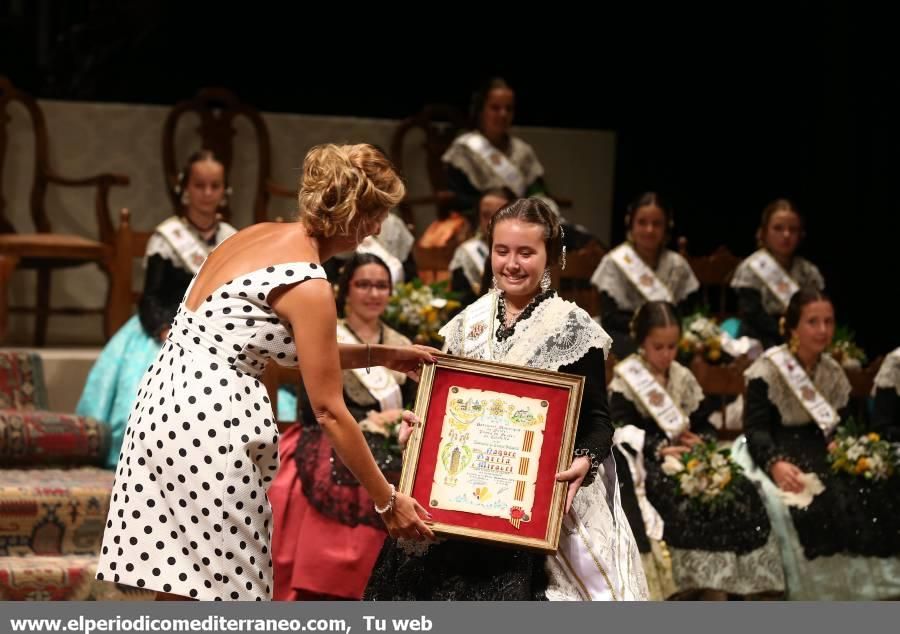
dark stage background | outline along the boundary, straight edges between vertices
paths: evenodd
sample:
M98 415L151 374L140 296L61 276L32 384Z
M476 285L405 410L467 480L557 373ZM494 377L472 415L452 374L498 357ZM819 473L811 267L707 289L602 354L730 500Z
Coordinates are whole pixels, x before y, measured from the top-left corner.
M631 15L615 15L605 8L531 9L518 20L462 5L418 5L402 17L400 5L371 6L372 16L351 4L326 6L329 13L291 13L289 3L196 3L143 0L99 1L0 0L0 72L28 91L45 98L168 104L190 96L202 85L226 85L247 102L267 111L401 118L434 101L464 106L480 79L499 73L518 90L518 124L614 130L617 134L614 239L622 239L621 219L628 200L643 190L658 190L675 203L677 234L689 236L692 251L699 254L725 243L739 255L751 252L761 207L777 196L794 198L806 216L808 237L802 251L822 268L841 323L852 325L871 357L900 345L893 302L897 293L897 206L891 185L896 173L897 54L892 20L835 4L816 3L771 7L744 4L725 14L707 9L659 13L651 5L636 7Z

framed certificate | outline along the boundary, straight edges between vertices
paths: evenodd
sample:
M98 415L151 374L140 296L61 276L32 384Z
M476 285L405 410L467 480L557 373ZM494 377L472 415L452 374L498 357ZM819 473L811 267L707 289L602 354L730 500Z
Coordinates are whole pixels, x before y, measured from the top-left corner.
M424 424L411 435L405 452L400 491L416 498L433 516L431 527L438 535L483 540L551 553L557 550L568 484L556 482L555 475L571 466L574 441L585 378L574 375L437 354L437 362L424 368L414 410Z

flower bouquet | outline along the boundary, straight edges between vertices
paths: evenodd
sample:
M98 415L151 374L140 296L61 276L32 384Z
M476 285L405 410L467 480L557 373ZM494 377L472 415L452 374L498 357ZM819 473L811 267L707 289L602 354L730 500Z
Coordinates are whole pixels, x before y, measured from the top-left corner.
M867 360L865 352L856 344L855 339L856 339L855 332L846 327L837 327L829 351L832 357L845 368L850 369L861 369Z
M682 319L682 334L679 344L678 356L681 363L687 365L695 355L701 354L705 360L711 363L719 363L722 359L721 330L713 318L709 317L701 312L698 312Z
M828 458L833 472L846 474L872 480L885 480L893 476L898 465L898 456L895 448L876 433L860 433L852 419L838 430L835 437L828 445Z
M742 476L741 468L731 460L729 449L719 449L715 441L696 443L688 452L679 455L666 455L661 468L666 475L676 480L679 493L699 503L706 505L726 504L734 498L734 483Z
M427 284L418 279L410 282L396 285L385 312L384 319L386 323L408 337L415 343L439 346L443 339L437 334L440 329L455 313L461 306L455 294L448 290L448 281L443 281Z

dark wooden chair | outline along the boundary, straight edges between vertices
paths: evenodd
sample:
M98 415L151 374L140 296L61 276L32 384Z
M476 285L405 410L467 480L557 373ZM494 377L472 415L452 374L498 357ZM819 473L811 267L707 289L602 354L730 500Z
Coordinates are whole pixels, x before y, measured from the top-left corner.
M869 402L873 392L875 378L884 360L884 356L879 356L866 367L858 369L844 369L851 386L851 412L859 423L865 424L870 421Z
M16 88L6 77L0 76L0 175L6 156L8 141L7 125L11 118L7 111L11 103L18 102L29 114L34 135L34 173L30 196L30 213L34 226L34 232L18 233L8 217L0 179L0 341L6 334L7 311L35 313L34 343L38 346L45 345L49 315L54 314L81 314L102 313L104 317L104 333L108 338L115 330L109 313L110 301L102 308L50 308L51 275L54 270L96 263L110 280L115 262L115 232L109 212L109 192L112 187L128 185L130 180L124 175L104 173L84 178L67 178L57 173L50 165L47 127L42 111L34 98ZM45 204L46 193L49 185L68 187L92 187L96 189L95 211L98 228L98 238L54 232ZM38 273L37 306L7 308L7 282L16 268L32 269Z
M415 226L415 207L432 206L436 208L439 217L453 209L454 195L447 187L447 177L441 158L452 142L465 127L465 118L461 112L452 106L441 104L426 105L420 112L400 122L392 138L390 154L393 162L402 175L409 169L409 163L405 156L407 151L407 137L411 132L420 131L424 136L421 146L425 152L426 167L431 193L423 195L409 196L399 204L401 218L411 227Z
M566 269L557 271L559 293L562 298L575 303L593 316L598 315L600 311L599 293L595 287L590 283L590 279L607 249L597 241L591 241L587 245L566 254Z
M699 282L701 295L705 304L710 307L713 315L720 319L727 318L730 314L728 301L730 290L729 284L735 270L742 260L730 252L726 246L720 246L709 256L693 256L688 253L688 239L682 236L678 241L680 254L687 260Z
M175 136L180 119L187 114L194 114L201 120L196 130L201 140L195 149L203 148L211 150L223 161L226 173L230 175L234 157L234 138L237 132L233 124L237 118L244 117L249 121L254 131L256 154L256 181L253 187L253 222L263 222L268 220L268 204L272 196L292 198L296 196L296 190L273 182L270 177L271 169L271 148L269 132L264 120L255 108L240 101L235 94L223 88L208 87L201 89L193 98L177 103L168 114L164 123L162 143L163 161L166 188L176 210L181 204L179 198L174 189L183 160L176 157ZM227 205L220 211L226 220L230 219L231 211Z
M727 406L735 397L743 395L745 390L744 372L751 362L748 357L741 357L728 364L717 365L708 363L701 355L695 355L689 366L706 396L719 398L720 402L720 411L724 425L719 431L720 438L727 439L733 439L742 433L742 429L728 429L724 427Z

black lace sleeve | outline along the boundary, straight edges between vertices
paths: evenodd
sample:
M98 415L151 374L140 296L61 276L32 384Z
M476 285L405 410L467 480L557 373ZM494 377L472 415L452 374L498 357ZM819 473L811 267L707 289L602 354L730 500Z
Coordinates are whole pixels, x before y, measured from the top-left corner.
M875 393L872 420L872 428L884 438L894 442L900 441L900 399L896 390L892 388L878 388Z
M610 418L605 379L605 362L603 350L593 347L580 359L572 364L560 367L558 371L580 375L585 377L584 391L575 441L576 455L585 455L591 459L592 469L584 483L589 484L593 479L599 466L609 455L612 443L613 429Z
M697 289L689 294L677 304L676 309L679 316L684 317L688 316L699 310L701 305L702 299L701 293Z
M709 421L709 418L718 408L719 399L716 397L706 396L690 416L691 431L696 434L704 437L708 440L714 440L718 436L717 431Z
M613 298L604 291L600 291L600 306L601 322L604 328L608 333L611 329L617 332L629 333L630 322L633 316L633 312L621 309Z
M478 298L463 271L462 267L454 269L451 273L451 288L453 292L458 294L459 300L463 308L475 302Z
M414 258L412 250L405 261L403 262L404 276L405 281L411 281L418 277L417 265Z
M768 395L768 387L764 380L760 378L749 380L747 388L744 415L744 427L749 451L756 465L767 473L773 462L785 458L778 454L778 449L774 437L775 426L779 425L779 414L775 405L770 402Z
M173 265L171 261L155 253L147 259L143 292L138 308L139 318L144 329L150 336L158 337L161 332L170 325L177 311L179 305L192 278L190 273Z
M473 226L477 226L477 215L476 211L481 192L472 185L465 173L461 170L446 163L446 169L448 189L453 192L456 198L453 203L453 208L460 212L472 222Z
M783 341L778 330L778 317L767 314L762 304L762 297L760 291L750 288L736 288L738 303L738 313L742 321L742 334L758 339L762 342L765 349L779 344Z

